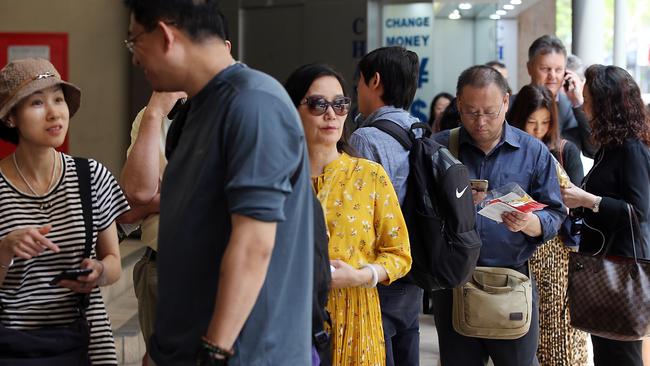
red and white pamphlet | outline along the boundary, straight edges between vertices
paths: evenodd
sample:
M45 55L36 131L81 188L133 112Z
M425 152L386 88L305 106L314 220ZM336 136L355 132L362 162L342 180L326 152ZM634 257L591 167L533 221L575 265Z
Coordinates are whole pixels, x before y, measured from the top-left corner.
M523 195L521 193L511 192L500 197L489 200L484 203L484 206L478 213L483 216L500 223L502 222L501 217L503 213L519 211L520 212L527 213L540 210L546 207L547 205L538 202L520 189Z

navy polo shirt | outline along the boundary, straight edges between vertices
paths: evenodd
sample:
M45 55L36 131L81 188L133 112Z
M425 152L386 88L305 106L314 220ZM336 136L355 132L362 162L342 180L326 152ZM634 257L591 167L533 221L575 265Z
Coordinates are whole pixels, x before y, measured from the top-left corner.
M266 278L252 311L234 345L235 355L229 361L230 366L310 365L313 268L313 212L309 168L304 136L299 116L284 88L270 76L237 63L220 72L191 100L175 122L175 140L162 183L158 258L159 292L155 330L150 342L151 357L159 365L195 365L202 335L206 333L214 309L222 257L230 239L232 214L240 214L257 220L278 223L275 243ZM301 172L294 186L289 180L298 168Z

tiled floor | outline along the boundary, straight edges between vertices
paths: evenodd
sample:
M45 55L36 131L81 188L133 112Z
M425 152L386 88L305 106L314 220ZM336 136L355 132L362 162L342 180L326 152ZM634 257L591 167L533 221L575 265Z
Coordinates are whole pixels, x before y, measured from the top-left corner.
M420 366L434 366L438 365L439 355L438 336L435 327L433 315L421 315L420 320Z

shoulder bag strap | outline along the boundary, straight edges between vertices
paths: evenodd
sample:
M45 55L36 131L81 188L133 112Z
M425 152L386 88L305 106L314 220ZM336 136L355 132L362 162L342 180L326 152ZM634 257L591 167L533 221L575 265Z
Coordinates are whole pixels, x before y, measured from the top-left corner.
M627 203L626 206L628 215L631 234L632 244L633 253L635 262L637 262L638 257L636 245L637 238L640 243L642 255L645 257L645 240L642 235L638 218L634 210L634 208L631 204ZM614 239L614 233L612 233L607 243L601 256L602 259L607 255L613 243Z
M641 256L647 260L646 245L645 239L642 234L639 221L633 206L628 203L627 206L630 223L633 251L636 261L638 254L636 251L636 242L635 238L637 238L640 245L641 251ZM636 231L636 236L634 235Z
M91 178L89 161L88 159L75 157L74 159L76 172L77 172L80 195L85 229L85 239L84 258L89 258L91 254L93 241L92 214ZM82 294L80 300L80 310L83 312L89 304L89 294Z
M372 123L367 127L374 127L390 135L402 145L406 150L410 151L412 146L412 142L408 132L403 128L396 124L388 120L377 120Z
M460 127L455 128L450 130L449 141L449 150L456 159L460 160L459 157L460 135Z
M560 164L563 168L564 167L563 156L564 147L565 147L567 140L563 139L562 139L560 143L559 150Z

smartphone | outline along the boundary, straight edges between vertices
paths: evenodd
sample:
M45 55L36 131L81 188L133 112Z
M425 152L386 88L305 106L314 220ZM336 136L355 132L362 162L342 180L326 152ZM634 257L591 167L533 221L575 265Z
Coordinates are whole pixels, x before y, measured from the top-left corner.
M50 285L55 285L59 282L63 280L77 280L81 276L85 276L91 273L93 269L87 268L75 268L73 269L69 269L65 270L58 274L50 281Z
M568 80L565 80L563 84L563 89L564 87L565 92L567 92L569 91L570 83L570 79L566 79ZM567 73L565 72L564 76L566 77Z
M488 188L488 180L480 179L470 179L470 183L471 189L477 192L487 192Z
M176 102L170 111L167 116L168 119L173 120L176 116L185 103L187 99L185 98L181 98L176 101Z

